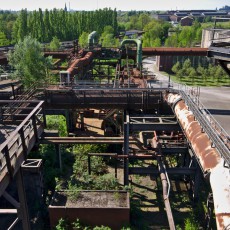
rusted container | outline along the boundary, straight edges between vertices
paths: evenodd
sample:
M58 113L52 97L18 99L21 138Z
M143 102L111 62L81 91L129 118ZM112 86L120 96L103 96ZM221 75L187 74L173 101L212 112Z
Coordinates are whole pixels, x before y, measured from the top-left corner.
M70 191L56 191L52 199L51 203L49 207L49 212L51 228L55 227L60 219L63 218L67 219L71 222L73 222L80 218L81 223L91 226L102 226L100 225L108 226L114 230L119 229L129 224L130 218L130 208L129 193L125 191L81 191L76 194Z

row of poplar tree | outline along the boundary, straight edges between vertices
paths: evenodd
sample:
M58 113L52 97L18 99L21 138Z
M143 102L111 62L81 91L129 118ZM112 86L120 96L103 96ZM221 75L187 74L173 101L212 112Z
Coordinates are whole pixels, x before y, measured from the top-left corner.
M17 43L19 40L23 40L28 34L33 38L35 38L41 42L50 42L54 36L58 37L62 41L74 40L80 36L84 32L90 33L95 30L101 35L105 26L110 26L114 28L114 34L116 34L118 25L117 20L117 13L116 9L105 8L94 11L82 11L68 12L64 10L56 10L58 9L48 10L46 9L44 12L40 9L37 11L28 12L26 9L21 10L13 26L12 33L12 39L13 43Z

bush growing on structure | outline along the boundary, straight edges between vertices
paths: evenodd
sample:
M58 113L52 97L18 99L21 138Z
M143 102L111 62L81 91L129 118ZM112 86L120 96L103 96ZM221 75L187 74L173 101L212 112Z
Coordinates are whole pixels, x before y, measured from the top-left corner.
M50 43L49 48L52 50L58 50L60 47L61 46L60 41L55 35Z

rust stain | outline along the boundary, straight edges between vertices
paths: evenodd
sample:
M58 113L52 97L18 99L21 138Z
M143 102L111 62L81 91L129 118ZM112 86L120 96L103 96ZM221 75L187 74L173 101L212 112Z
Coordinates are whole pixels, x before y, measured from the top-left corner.
M187 138L190 142L193 149L196 155L199 160L200 164L204 171L211 171L211 178L213 174L218 177L219 168L223 172L223 163L219 153L217 152L216 148L212 147L212 144L207 134L201 130L202 128L198 121L196 121L194 116L191 111L188 110L188 108L183 100L180 100L175 106L174 111L182 127ZM226 181L226 182L219 184L215 181L216 177L214 175L214 181L212 181L211 185L218 188L216 196L217 196L214 201L215 205L216 216L217 228L219 230L228 229L230 230L230 215L229 208L224 207L229 203L229 188L227 188L229 179L228 174L221 173L225 176L220 179ZM170 100L169 104L172 105L175 103L178 97L178 93L177 95L168 95L167 99ZM225 200L218 198L223 198L227 194L228 194ZM221 211L221 213L217 213Z
M211 169L215 167L219 163L221 159L219 154L216 149L212 147L212 144L207 134L202 132L202 128L199 123L199 122L195 120L195 116L193 114L188 108L183 100L180 100L176 105L174 109L176 115L184 131L194 150L197 156L204 171L210 170ZM169 101L170 99L170 104L172 104L178 99L178 95L175 95L171 94L166 97Z
M226 219L226 220L230 218L230 214L228 213L218 213L217 215L216 213L217 228L222 230L224 229L229 230L230 228L230 221L228 221L228 224L227 222L225 227L224 219Z

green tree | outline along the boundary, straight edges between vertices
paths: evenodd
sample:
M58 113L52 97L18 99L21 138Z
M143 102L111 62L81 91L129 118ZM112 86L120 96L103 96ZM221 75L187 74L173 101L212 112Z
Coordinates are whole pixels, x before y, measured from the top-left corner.
M194 82L195 78L197 75L197 74L196 70L192 67L190 69L189 78L193 79L192 80L192 85Z
M119 45L119 44L118 40L114 37L114 30L112 26L106 26L105 25L104 30L100 38L101 39L99 39L102 44L103 47L113 47Z
M186 59L183 64L182 68L185 74L188 75L189 75L191 66L191 60L190 59Z
M151 46L152 47L161 47L161 39L160 38L156 38L156 39L152 41Z
M197 69L197 73L202 76L205 70L204 67L203 68L200 64Z
M79 44L82 48L86 48L88 45L88 36L89 34L85 32L84 32L80 35L79 40Z
M166 39L165 44L166 47L177 47L178 45L178 35L176 34L174 34L172 35Z
M28 25L27 18L28 14L26 9L22 9L20 12L20 13L13 27L13 29L12 33L14 41L16 42L20 40L23 40L26 35L27 37L28 31Z
M158 21L154 19L144 27L145 34L143 36L143 47L145 47L152 46L152 45L157 38L159 38L161 41L161 43L164 43L168 33L168 29L172 26L170 24L166 22Z
M142 31L145 26L146 25L149 23L150 23L151 19L149 15L147 13L143 13L142 15L141 13L138 19L138 22L137 22L139 26L139 30L140 28Z
M50 41L50 46L49 46L51 50L58 50L59 49L61 44L60 45L60 41L56 36L54 37L53 38L51 42Z
M180 81L181 81L185 74L183 69L181 69L176 73L178 74L176 74Z
M3 33L5 32L0 32L0 46L6 46L10 44L10 41L7 39L5 34Z
M181 68L181 65L179 61L177 61L176 64L173 65L172 70L176 75Z
M221 78L225 75L225 73L221 66L217 66L215 76L217 83L219 83Z
M115 47L119 45L119 44L118 40L114 38L113 34L107 34L107 36L106 34L104 38L103 36L102 42L102 46L105 47Z
M35 82L42 82L46 80L49 76L49 68L51 64L51 59L49 58L45 58L42 52L41 45L37 40L32 38L28 35L23 41L19 41L15 46L14 52L10 51L8 54L9 64L15 69L14 76L17 78L21 79L25 86L28 87Z
M214 81L215 79L216 67L211 64L209 64L208 68L210 76L212 76L212 80Z
M52 36L52 30L50 20L50 11L47 9L46 9L44 14L44 18L45 34L45 39L44 37L45 42L49 42L51 40Z

